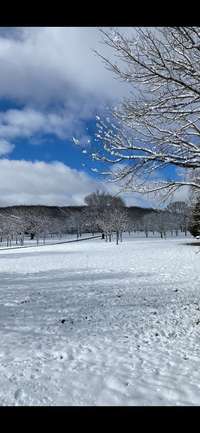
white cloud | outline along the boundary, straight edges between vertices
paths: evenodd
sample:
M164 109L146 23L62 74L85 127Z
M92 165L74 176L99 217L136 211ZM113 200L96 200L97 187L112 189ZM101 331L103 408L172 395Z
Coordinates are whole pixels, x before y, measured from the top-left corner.
M111 73L106 69L100 58L95 55L91 50L96 49L109 58L113 55L110 49L101 44L101 36L97 28L90 27L84 28L54 28L30 28L0 28L0 61L1 65L0 84L0 98L8 98L12 101L18 99L24 108L18 109L10 109L0 112L0 156L8 154L14 147L13 141L23 138L28 138L30 143L42 143L45 138L45 134L53 134L62 139L72 139L73 135L78 140L80 146L87 147L91 139L85 126L85 121L94 117L101 109L104 104L108 104L110 100L115 103L117 98L127 94L129 86L115 79ZM0 186L1 190L0 199L0 204L35 204L39 203L54 204L81 204L85 195L98 188L114 191L113 186L100 183L90 176L59 163L47 164L43 162L13 161L4 159L0 161ZM138 201L133 196L133 204Z
M48 134L53 134L61 139L70 138L72 141L72 134L75 129L77 135L81 137L80 144L86 143L89 138L85 133L84 129L84 125L79 117L76 117L76 111L63 110L59 110L56 112L44 112L31 108L27 107L23 109L9 109L9 110L0 112L0 137L7 139L26 138L34 137L37 134L41 135Z
M28 27L26 28L0 28L0 61L1 65L0 84L0 98L6 98L19 101L25 108L17 109L10 109L4 112L0 112L0 140L8 141L23 138L29 138L31 143L40 142L43 134L53 134L62 139L72 139L73 136L79 139L80 145L87 146L91 137L87 136L85 121L95 117L96 113L111 101L113 102L127 92L129 86L114 79L113 75L108 71L100 58L92 51L97 48L104 56L113 57L112 49L101 44L102 38L98 29L94 27L44 27L34 28Z
M48 163L42 162L18 161L14 160L2 159L0 162L0 206L19 204L40 204L55 205L82 204L85 196L97 187L96 182L84 173L71 168L59 162Z
M20 160L16 160L0 159L0 206L17 205L15 204L28 205L34 204L53 205L82 205L84 202L84 197L88 194L98 189L107 191L113 194L117 194L117 187L113 184L106 184L95 179L83 172L71 168L60 162L45 163L40 161L35 162ZM142 205L139 197L135 194L127 194L123 196L128 205ZM149 204L146 201L146 206Z
M11 153L14 148L14 144L11 143L4 139L1 139L0 137L0 156L9 154L10 153Z
M118 81L114 80L112 75L105 67L102 61L94 54L92 50L97 49L102 53L111 56L113 55L111 50L100 43L101 36L97 28L93 27L70 27L66 28L62 27L44 27L42 28L20 28L13 31L6 30L0 33L0 61L1 65L0 86L0 97L5 97L16 98L24 102L33 103L47 104L56 100L64 103L74 98L78 99L82 95L89 94L94 98L102 99L109 98L115 98L124 93L126 86Z
M0 98L19 101L25 108L8 110L0 113L0 139L7 140L23 137L32 138L38 134L52 133L61 138L72 138L75 133L81 144L86 139L90 139L86 134L84 121L92 118L106 104L110 101L115 101L118 97L123 95L127 86L114 79L112 75L105 67L102 61L92 50L99 49L101 53L111 55L111 50L100 43L101 37L98 29L94 27L83 28L79 27L46 27L28 28L1 28L0 33L0 62L1 66L0 83Z

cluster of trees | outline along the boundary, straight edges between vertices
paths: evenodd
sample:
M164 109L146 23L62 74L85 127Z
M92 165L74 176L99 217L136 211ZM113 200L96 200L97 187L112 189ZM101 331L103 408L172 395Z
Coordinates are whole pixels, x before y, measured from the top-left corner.
M124 202L120 198L112 196L103 192L98 191L89 195L85 198L85 202L86 206L72 210L60 208L60 213L59 217L53 217L46 214L43 209L39 209L39 212L36 212L36 207L17 207L11 212L0 212L0 242L6 241L6 245L10 247L13 243L21 245L24 245L25 234L31 239L35 239L38 245L41 238L45 244L47 237L61 237L65 234L70 233L76 233L77 239L81 236L83 232L89 232L94 233L98 232L105 233L105 239L110 241L114 233L116 234L116 240L117 244L122 237L122 233L126 230L128 220L127 213Z
M153 210L144 214L144 216L136 216L129 213L122 199L114 196L98 191L89 195L85 199L86 207L81 211L78 212L75 217L71 215L72 227L75 222L77 226L77 237L80 236L82 231L87 231L92 233L101 232L105 234L105 241L111 241L115 233L117 245L122 238L123 232L145 232L146 237L148 237L150 232L154 234L159 233L161 238L165 238L168 233L171 236L176 235L180 232L184 233L186 236L191 227L190 225L193 209L190 204L183 201L178 201L170 203L164 210Z
M106 241L111 242L115 237L117 245L121 241L124 232L144 232L147 237L151 234L159 233L161 238L165 238L167 234L171 235L178 235L178 231L185 232L185 236L189 230L195 236L200 233L200 201L193 207L182 201L178 201L171 203L163 210L154 210L146 212L143 216L136 215L130 212L121 198L104 192L97 191L85 197L85 206L71 208L57 208L57 212L51 215L46 212L45 208L29 207L16 207L9 212L0 211L0 242L6 242L6 246L10 246L14 243L17 245L24 245L25 235L35 240L38 245L40 238L44 244L47 238L60 238L64 235L70 233L76 233L77 239L84 233L103 233Z
M116 243L119 244L119 238L122 242L122 236L123 232L127 230L128 226L128 217L127 210L123 201L120 197L114 197L107 193L98 191L89 195L85 199L85 203L88 205L84 211L84 219L86 220L91 232L98 231L105 233L105 240L111 241L112 237L115 232L116 235Z
M14 243L17 245L24 245L25 234L31 238L29 239L36 239L37 244L39 243L39 239L42 239L44 244L49 234L52 238L55 233L58 237L62 232L62 225L60 220L55 218L49 217L42 213L38 215L30 208L28 210L21 208L16 208L13 213L1 212L0 215L0 242L6 241L6 245L10 246Z
M160 238L166 237L168 232L172 237L174 234L177 236L179 232L183 232L186 236L189 229L189 224L191 213L191 209L189 205L182 201L175 201L177 202L170 203L165 210L159 210L155 212L151 212L145 215L142 219L142 229L145 233L147 238L150 231L154 233L156 232L160 233Z
M118 197L114 197L110 194L98 191L92 193L85 197L85 206L76 210L71 211L68 209L61 209L62 214L64 217L64 224L65 232L71 233L76 232L77 239L81 236L83 232L96 233L104 233L106 241L111 241L115 233L116 237L116 243L119 244L119 238L122 242L122 233L127 230L129 220L127 210L122 199Z

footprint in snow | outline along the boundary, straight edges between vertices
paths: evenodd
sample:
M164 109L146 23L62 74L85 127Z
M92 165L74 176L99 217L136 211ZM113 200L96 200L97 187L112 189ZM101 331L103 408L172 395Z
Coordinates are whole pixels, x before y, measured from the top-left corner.
M16 401L17 399L17 401L23 399L24 395L24 391L21 389L17 389L14 395Z

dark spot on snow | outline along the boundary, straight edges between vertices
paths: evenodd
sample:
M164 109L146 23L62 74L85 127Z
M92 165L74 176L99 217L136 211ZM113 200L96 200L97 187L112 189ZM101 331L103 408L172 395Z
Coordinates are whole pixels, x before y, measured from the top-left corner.
M61 354L60 359L63 359L63 356Z
M117 295L118 298L121 298L122 295Z
M199 319L196 321L196 325L199 325L200 324L200 320Z
M29 303L31 301L29 300L24 300L20 302L20 304Z
M65 323L66 319L62 319L61 322L63 325Z
M85 316L85 319L87 319L87 316Z
M175 289L174 292L178 292L178 289Z
M157 315L157 312L155 311L151 314L156 315Z
M155 336L159 336L159 335L156 331Z

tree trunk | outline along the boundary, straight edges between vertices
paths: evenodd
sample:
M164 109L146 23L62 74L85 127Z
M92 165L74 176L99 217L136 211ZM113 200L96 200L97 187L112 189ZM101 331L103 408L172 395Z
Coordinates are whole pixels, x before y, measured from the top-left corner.
M119 240L119 232L117 230L116 235L116 243L118 246Z

